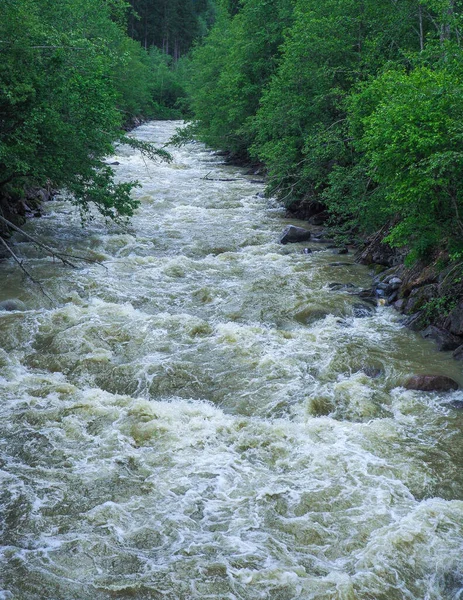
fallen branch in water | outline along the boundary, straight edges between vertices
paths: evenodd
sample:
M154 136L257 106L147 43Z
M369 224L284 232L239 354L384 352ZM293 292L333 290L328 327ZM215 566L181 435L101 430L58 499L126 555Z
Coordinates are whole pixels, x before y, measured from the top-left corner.
M209 178L209 176L212 171L202 178L202 180L209 181L229 182L238 181L241 179L237 178Z
M4 222L7 226L23 235L38 247L44 250L54 258L58 259L65 265L77 269L78 267L68 259L80 260L92 264L96 263L105 266L99 261L90 259L85 257L63 253L59 253L36 238L23 230L4 217L0 215L0 221Z
M26 276L28 278L36 285L37 285L44 296L51 302L52 306L54 306L54 303L51 297L47 294L42 285L39 281L34 278L31 274L24 266L23 262L13 251L6 241L0 236L0 242L5 248L19 266Z

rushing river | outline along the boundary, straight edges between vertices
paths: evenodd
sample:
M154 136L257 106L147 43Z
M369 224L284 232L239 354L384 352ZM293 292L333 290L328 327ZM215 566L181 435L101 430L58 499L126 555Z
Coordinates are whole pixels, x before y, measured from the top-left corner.
M391 308L362 309L351 288L329 284L371 285L369 269L314 243L279 246L278 237L287 222L277 204L263 197L262 186L242 170L226 165L200 144L173 150L174 163L146 163L140 155L127 147L119 148L117 173L120 180L139 179L140 210L126 229L95 219L84 231L72 205L61 199L47 205L46 216L28 222L28 231L63 251L99 259L105 265L85 264L76 270L61 266L18 235L16 249L55 302L55 307L8 260L0 264L0 300L16 296L28 310L0 313L0 512L0 600L108 600L114 598L145 600L456 600L463 597L463 412L455 407L463 393L440 394L405 391L401 384L406 376L418 373L445 374L463 383L462 367L403 326ZM176 123L153 123L138 128L136 137L162 144L173 134ZM320 251L304 255L304 245Z

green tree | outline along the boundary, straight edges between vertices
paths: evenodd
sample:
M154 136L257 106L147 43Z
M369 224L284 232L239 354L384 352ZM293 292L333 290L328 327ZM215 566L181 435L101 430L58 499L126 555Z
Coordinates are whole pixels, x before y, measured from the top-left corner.
M19 196L25 187L51 185L67 190L84 213L92 202L105 217L118 218L130 216L138 203L129 194L135 183L115 184L111 167L104 164L104 157L113 152L113 142L121 137L121 128L126 110L137 110L133 93L127 83L136 66L143 67L138 48L127 37L114 15L115 8L123 9L123 3L94 0L63 0L58 3L47 0L5 0L0 7L0 194L9 197Z
M356 146L363 156L368 174L381 191L383 199L381 203L369 198L385 221L397 215L401 219L387 238L392 245L411 247L411 258L425 255L431 248L448 243L453 250L461 250L461 239L463 232L463 184L461 175L463 171L463 72L461 67L463 54L459 48L447 44L446 59L432 69L427 66L419 66L410 72L403 70L390 70L364 85L349 101L351 130L356 136Z
M237 155L245 155L254 138L254 133L250 119L256 114L263 89L276 68L284 31L291 21L293 0L242 0L238 11L227 12L227 2L222 6L215 24L204 45L197 48L193 54L192 77L190 92L193 111L197 120L197 130L201 139L214 146L230 150Z

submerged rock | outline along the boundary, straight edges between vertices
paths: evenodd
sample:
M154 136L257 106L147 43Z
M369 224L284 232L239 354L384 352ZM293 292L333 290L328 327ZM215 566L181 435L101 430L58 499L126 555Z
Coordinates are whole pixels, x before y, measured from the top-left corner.
M353 305L353 316L357 318L365 318L370 316L375 312L375 308L372 306L367 304L361 303L357 303Z
M26 310L26 306L25 305L21 300L17 299L10 299L0 302L0 311L5 311L9 312L18 311L22 311Z
M404 384L404 387L409 390L426 391L431 391L444 392L457 390L459 387L458 383L449 377L441 375L415 375L406 380Z
M295 243L309 240L311 237L311 232L303 228L290 225L285 228L280 238L279 242L284 245L288 243Z

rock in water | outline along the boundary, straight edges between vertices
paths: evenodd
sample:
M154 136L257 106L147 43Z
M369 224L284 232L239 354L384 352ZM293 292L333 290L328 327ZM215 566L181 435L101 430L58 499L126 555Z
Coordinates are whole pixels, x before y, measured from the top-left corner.
M10 299L0 302L0 311L5 311L9 312L16 311L22 311L26 310L26 306L25 305L21 300L17 299Z
M404 383L404 387L409 390L428 391L432 391L443 392L457 390L459 386L458 383L449 377L440 375L416 375L411 377Z
M280 238L279 242L284 245L288 243L295 243L309 240L311 237L311 232L303 228L290 225L285 228Z
M421 334L424 339L430 339L434 341L437 345L439 350L444 351L453 351L457 349L461 344L461 339L454 335L433 325L429 325Z

